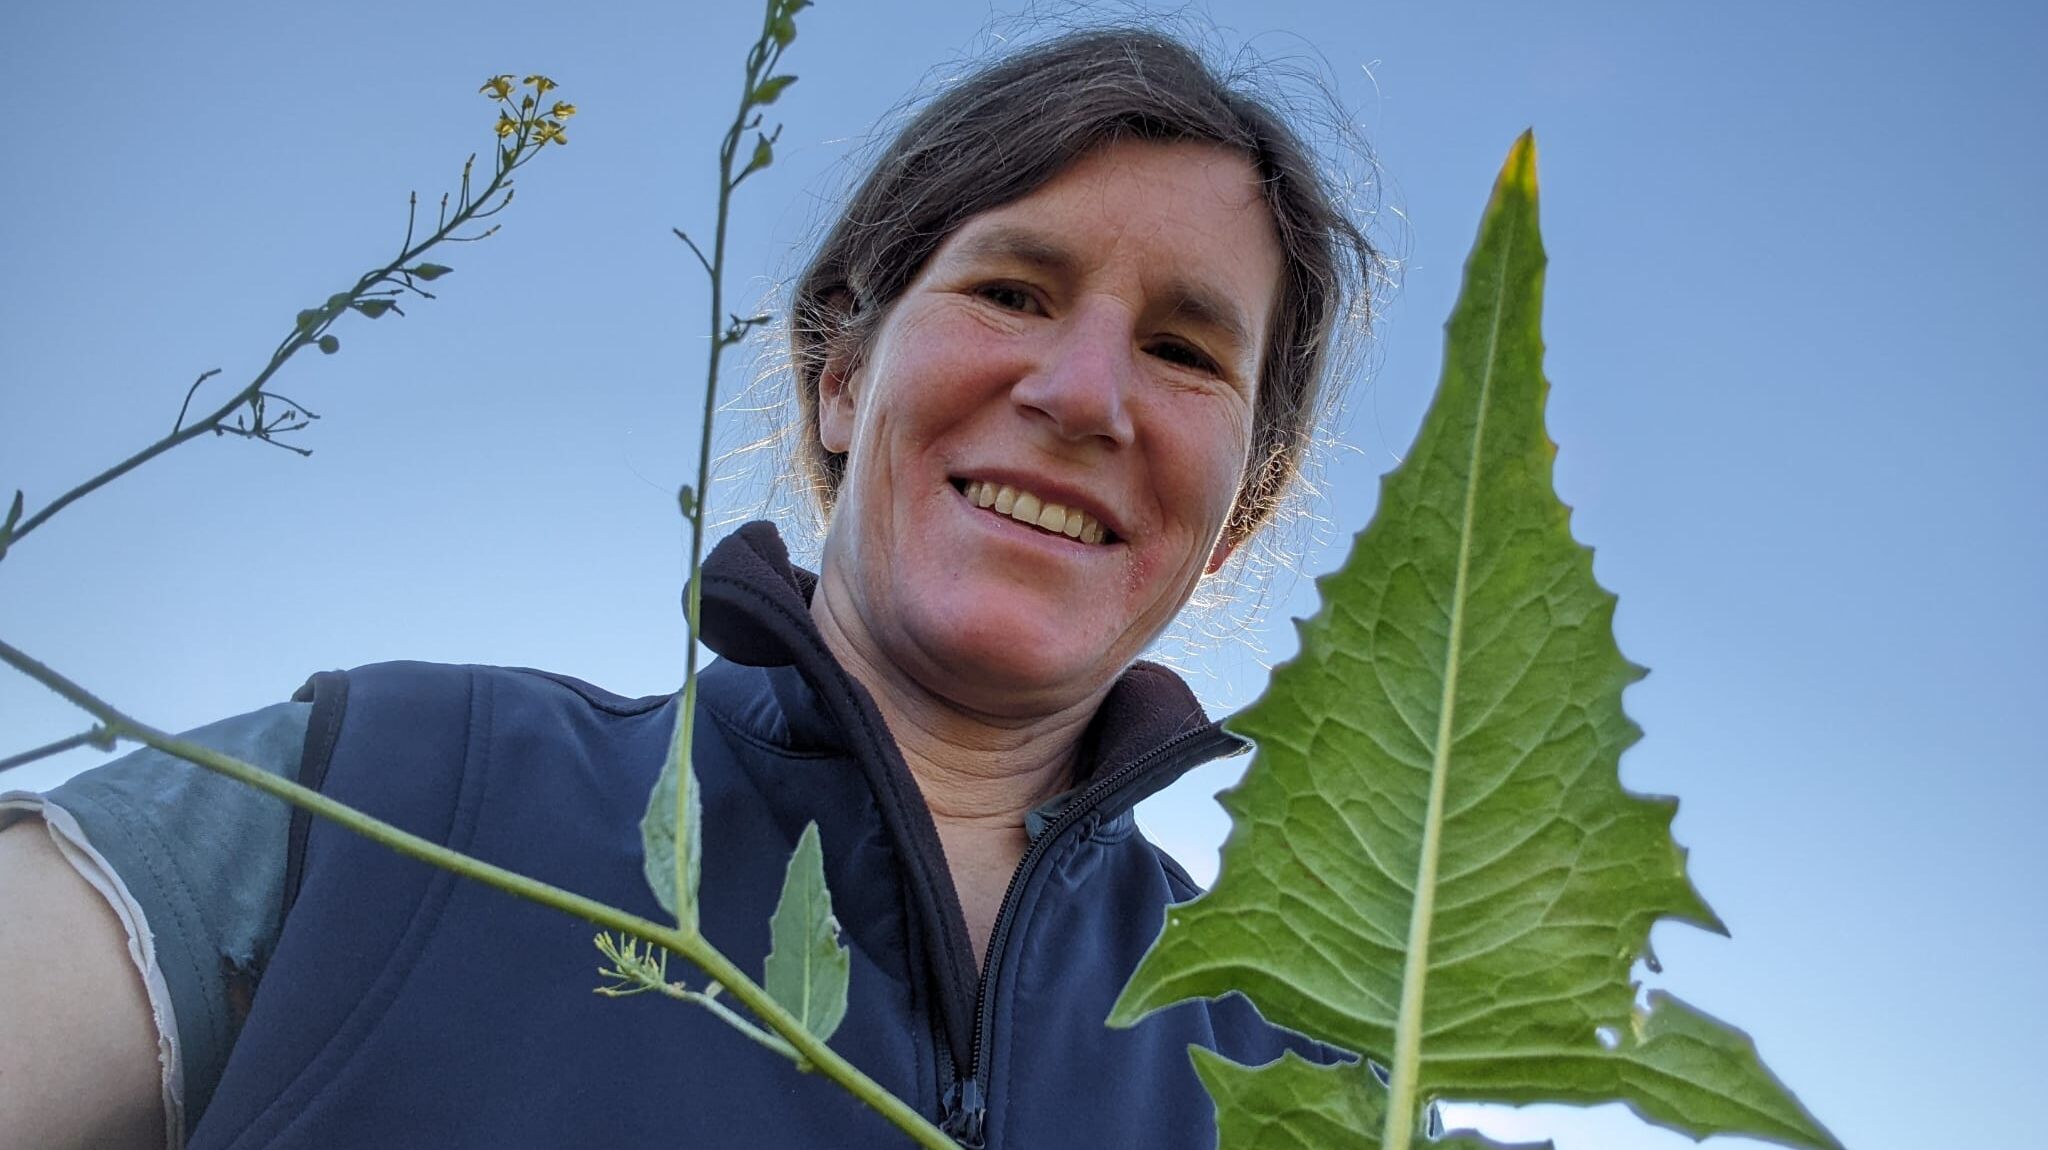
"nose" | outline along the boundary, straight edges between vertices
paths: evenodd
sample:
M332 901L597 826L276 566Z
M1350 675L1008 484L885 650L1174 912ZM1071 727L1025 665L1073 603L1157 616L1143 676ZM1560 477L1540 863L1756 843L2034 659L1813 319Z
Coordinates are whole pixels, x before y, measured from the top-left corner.
M1096 305L1077 308L1053 331L1033 368L1012 390L1014 402L1047 420L1062 439L1078 441L1100 438L1118 446L1129 445L1135 434L1128 403L1136 377L1134 332L1129 312L1112 301L1099 301Z

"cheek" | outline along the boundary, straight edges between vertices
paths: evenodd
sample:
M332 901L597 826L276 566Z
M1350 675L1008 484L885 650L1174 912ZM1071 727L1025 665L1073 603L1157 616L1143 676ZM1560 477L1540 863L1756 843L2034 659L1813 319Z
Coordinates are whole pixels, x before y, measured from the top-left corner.
M1188 509L1187 518L1201 522L1204 532L1219 529L1233 505L1244 475L1250 442L1249 415L1239 400L1217 400L1214 408L1195 419L1186 413L1173 425L1176 432L1165 453L1174 495Z
M1208 397L1200 404L1185 402L1168 405L1173 409L1159 413L1151 458L1154 489L1161 508L1171 547L1134 549L1129 557L1127 593L1152 597L1178 611L1205 571L1241 485L1250 437L1248 412L1237 397Z
M878 340L862 376L865 385L857 395L853 415L853 454L911 450L935 429L950 420L963 388L945 384L962 382L966 367L948 354L959 341L944 338L946 333L928 317L908 317Z

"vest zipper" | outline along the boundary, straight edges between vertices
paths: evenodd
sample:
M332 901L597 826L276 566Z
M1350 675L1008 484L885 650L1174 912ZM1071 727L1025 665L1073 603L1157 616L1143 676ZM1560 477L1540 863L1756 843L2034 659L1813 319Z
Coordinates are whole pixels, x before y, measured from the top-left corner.
M1034 871L1072 827L1093 819L1100 808L1143 775L1187 758L1186 747L1199 744L1197 763L1216 757L1216 749L1235 747L1240 741L1213 724L1177 735L1093 783L1063 809L1030 845L1011 878L999 907L978 985L968 1073L963 1079L953 1056L943 1040L939 1044L943 1100L942 1129L966 1150L981 1150L985 1147L988 1068L984 1048L995 1008L995 990L1016 909L1016 897Z

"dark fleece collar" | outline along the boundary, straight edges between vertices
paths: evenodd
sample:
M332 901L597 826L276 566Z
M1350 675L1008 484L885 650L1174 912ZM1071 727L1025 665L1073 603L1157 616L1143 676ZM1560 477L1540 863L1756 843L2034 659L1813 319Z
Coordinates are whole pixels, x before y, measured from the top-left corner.
M742 526L715 546L703 565L703 642L720 656L748 666L797 666L820 692L827 689L812 672L826 670L821 664L853 683L830 654L810 614L809 604L818 576L793 564L774 524L760 520ZM1077 785L1086 783L1098 770L1128 762L1179 735L1211 724L1194 693L1177 674L1158 664L1142 660L1132 664L1113 685L1083 736ZM861 702L872 710L872 699L855 684Z

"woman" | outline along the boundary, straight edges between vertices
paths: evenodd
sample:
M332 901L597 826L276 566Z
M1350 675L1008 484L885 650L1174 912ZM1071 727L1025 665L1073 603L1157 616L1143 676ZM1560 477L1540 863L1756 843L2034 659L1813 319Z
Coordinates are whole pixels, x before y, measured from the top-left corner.
M783 860L807 821L819 822L835 908L853 955L851 1003L834 1047L971 1147L1189 1147L1213 1142L1212 1115L1184 1053L1195 1042L1249 1063L1322 1049L1266 1026L1242 1000L1187 1004L1116 1032L1101 1020L1171 904L1196 892L1181 870L1134 831L1131 806L1197 763L1241 749L1166 670L1136 660L1195 590L1270 518L1294 477L1323 392L1330 345L1373 258L1294 135L1267 106L1226 86L1182 45L1145 31L1075 34L1006 58L946 90L883 153L797 284L792 330L802 460L830 517L818 576L794 569L772 527L752 524L719 545L704 569L705 641L724 658L704 672L696 762L705 800L704 931L731 957L758 970ZM593 1002L587 932L556 915L431 870L207 776L143 753L0 812L0 907L48 915L79 958L52 970L45 951L0 946L0 1019L0 1144L258 1146L644 1144L838 1146L901 1145L901 1135L827 1084L736 1036L709 1013L653 998ZM673 698L630 700L536 671L389 664L315 678L295 701L210 730L229 749L453 847L658 918L641 876L637 822L673 719Z

